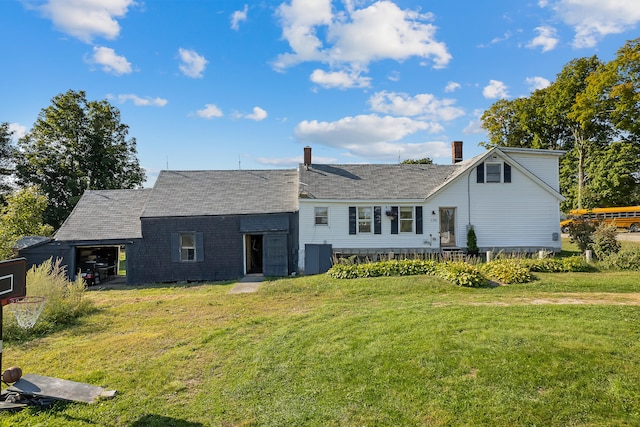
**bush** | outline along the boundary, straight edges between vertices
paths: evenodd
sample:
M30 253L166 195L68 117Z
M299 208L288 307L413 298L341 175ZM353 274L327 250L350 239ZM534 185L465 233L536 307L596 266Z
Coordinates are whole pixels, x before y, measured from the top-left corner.
M597 227L593 234L592 238L593 242L592 247L595 255L598 259L602 259L607 256L616 253L620 251L621 247L620 243L617 239L617 227L613 224L600 223Z
M79 317L92 311L93 307L91 303L83 298L85 290L85 283L80 276L75 282L71 282L66 278L65 269L60 264L60 259L54 262L50 259L38 266L34 266L27 272L26 281L26 296L38 296L45 297L46 301L44 308L38 320L32 329L24 329L20 328L14 316L4 316L4 338L10 340L18 340L36 336L41 336L71 324Z
M606 256L600 261L600 266L607 269L629 270L634 271L640 271L640 247L637 247L630 250L622 250L616 253L613 253Z
M459 286L474 287L480 287L486 285L486 279L478 269L468 263L461 261L447 261L438 264L435 273L436 276L446 280L450 281Z
M482 270L486 275L500 283L507 284L529 283L532 279L529 268L524 260L518 259L499 259L485 264L482 266Z
M342 263L334 264L331 269L327 272L328 276L339 279L347 279L388 276L423 275L433 275L451 281L456 284L462 286L478 287L485 284L486 280L479 270L472 266L464 262L456 262L450 261L442 263L438 263L432 260L391 260L372 263L357 264L351 263Z
M589 220L584 219L580 217L572 218L572 222L567 226L571 242L576 244L581 252L583 252L590 248L593 243L592 236L596 229L595 223Z
M475 231L473 227L470 227L467 233L467 254L477 256L479 252L479 249L477 245L477 237Z

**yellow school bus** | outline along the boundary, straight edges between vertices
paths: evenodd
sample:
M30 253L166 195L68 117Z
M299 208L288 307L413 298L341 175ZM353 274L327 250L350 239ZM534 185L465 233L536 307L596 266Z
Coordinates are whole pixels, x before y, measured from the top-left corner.
M568 233L568 225L572 222L572 218L577 218L588 219L599 223L603 222L607 224L614 224L619 228L623 228L627 229L631 232L636 232L640 231L640 206L630 206L626 207L617 207L570 210L569 218L560 223L562 233Z

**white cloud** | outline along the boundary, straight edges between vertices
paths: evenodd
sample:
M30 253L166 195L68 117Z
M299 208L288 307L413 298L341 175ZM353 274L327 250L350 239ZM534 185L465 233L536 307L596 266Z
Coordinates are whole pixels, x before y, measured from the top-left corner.
M302 121L296 127L294 132L297 139L309 143L313 143L346 150L347 154L366 158L390 161L396 159L399 154L407 158L414 158L418 155L422 157L426 156L435 157L436 148L440 145L432 143L415 143L399 142L402 138L420 131L435 132L442 132L442 127L437 124L420 121L405 117L380 116L373 114L344 118L334 122Z
M131 64L124 56L120 56L115 53L114 49L98 46L93 46L93 56L86 62L90 63L100 65L104 72L119 75L128 74L132 72L132 68Z
M485 110L477 109L474 110L472 115L474 119L470 121L467 125L462 131L463 134L483 134L487 132L482 127L482 121L480 119Z
M551 83L548 79L542 77L536 76L534 77L527 77L524 82L528 85L531 92L548 87Z
M453 106L456 100L448 99L437 99L433 94L419 94L412 97L405 93L401 93L381 91L374 94L370 97L369 102L373 111L388 114L403 116L417 117L423 120L445 121L449 121L464 115L464 111L460 108Z
M197 111L196 114L200 117L208 119L210 119L214 117L222 117L223 115L222 111L215 105L213 104L205 104L205 108Z
M21 138L26 135L27 131L27 130L26 126L24 126L18 123L10 123L9 126L9 132L13 134L12 135L11 137L14 142L16 142Z
M370 85L371 78L360 76L357 72L348 73L344 71L331 72L327 72L317 69L313 71L310 77L311 81L325 88L339 88L343 89L356 87L360 88L365 87L369 87Z
M446 93L452 92L460 88L461 86L460 84L456 82L451 81L449 82L448 82L444 89Z
M249 119L256 121L261 121L267 118L268 114L265 110L257 106L253 108L253 112L252 114L248 114L243 116L244 118Z
M234 11L231 17L231 28L236 31L239 30L239 23L247 20L248 5L246 3L243 10L239 11Z
M542 52L547 52L553 50L557 45L559 41L557 36L557 32L555 28L548 26L535 27L535 29L538 33L538 36L531 40L526 46L530 48L542 47Z
M179 68L186 76L194 78L202 78L206 65L208 62L204 56L199 55L196 51L187 49L179 48L179 55L181 62Z
M485 98L490 99L507 98L509 97L507 87L503 82L495 80L490 80L489 84L484 88L482 93Z
M164 107L168 102L167 100L159 97L154 98L148 97L140 97L134 94L121 94L116 96L112 95L107 95L107 99L115 99L119 103L124 103L128 101L132 101L135 106L149 106Z
M134 0L49 0L37 8L48 18L51 19L55 27L61 31L88 43L96 36L114 40L119 34L120 26L116 18L121 18L125 16L130 6L135 4Z
M331 64L333 68L342 68L353 70L364 70L370 62L388 59L402 61L414 56L432 60L434 68L441 68L447 65L451 58L445 44L435 39L436 27L431 24L433 16L399 8L395 3L385 0L378 1L365 8L356 9L357 2L345 2L346 10L332 15L331 0L291 0L290 4L281 4L278 11L282 26L283 38L288 41L291 52L279 55L274 63L274 68L281 70L302 62L315 61Z
M538 2L541 7L552 7L563 22L573 27L575 32L573 46L579 48L586 48L595 46L602 37L611 34L619 34L635 27L640 21L640 7L637 0L558 0Z

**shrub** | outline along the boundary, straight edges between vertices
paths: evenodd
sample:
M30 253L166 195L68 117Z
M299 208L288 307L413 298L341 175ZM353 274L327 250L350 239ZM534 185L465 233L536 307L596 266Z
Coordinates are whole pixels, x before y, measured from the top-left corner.
M513 284L526 283L531 281L531 277L530 270L525 261L520 259L499 259L483 265L481 270L488 276L503 284Z
M468 263L461 261L447 261L438 264L435 273L436 276L446 280L450 281L459 286L474 287L480 287L486 285L486 279L478 269Z
M579 250L583 252L590 248L593 243L592 236L596 228L594 222L578 217L576 218L572 218L572 222L568 226L568 233L570 237L570 241L578 246Z
M593 243L592 248L596 257L602 259L607 256L620 251L621 247L620 243L617 239L617 227L613 224L600 223L597 227L592 236Z
M561 258L560 261L562 265L564 272L591 272L597 270L593 265L588 263L584 257L580 256L573 256L571 257Z
M473 227L469 227L469 229L467 233L467 250L468 254L477 256L479 252L479 249L477 245L477 237L475 231Z
M613 253L606 256L600 261L600 266L607 269L616 269L623 270L640 271L640 246L629 250L622 250L616 253Z
M46 298L45 306L38 320L32 329L24 330L18 326L14 316L4 316L4 339L14 340L43 335L73 323L77 318L93 310L92 304L83 298L85 289L85 283L81 277L72 283L67 279L64 268L60 264L61 260L53 261L49 259L38 266L34 266L27 272L26 281L26 296L40 296Z
M441 263L431 260L391 260L372 263L356 264L339 263L332 266L327 273L330 277L341 279L348 279L387 276L398 276L423 274L436 276L452 282L460 286L464 286L477 287L485 284L486 280L480 271L471 265L461 261L454 262L450 261Z

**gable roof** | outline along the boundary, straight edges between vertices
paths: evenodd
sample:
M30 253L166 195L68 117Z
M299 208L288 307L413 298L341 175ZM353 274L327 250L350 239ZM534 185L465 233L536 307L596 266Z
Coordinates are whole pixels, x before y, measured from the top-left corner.
M297 195L296 170L215 170L193 171L161 171L158 177L141 217L169 217L280 213L297 211Z
M119 240L137 238L141 238L140 215L152 189L130 189L128 190L89 190L85 191L75 208L56 233L53 239L59 241L100 240Z
M481 163L493 156L498 156L525 175L546 191L561 201L565 200L564 196L518 162L508 154L509 152L516 153L526 153L542 155L561 156L565 152L557 150L548 150L521 148L494 147L485 152L472 158L457 164L461 167L444 182L430 191L426 198L430 197L441 191L448 184L473 169Z
M300 198L356 200L401 199L424 199L430 191L445 182L449 176L459 169L458 165L393 164L359 164L335 165L313 164L307 170L302 164L299 168L300 190Z

